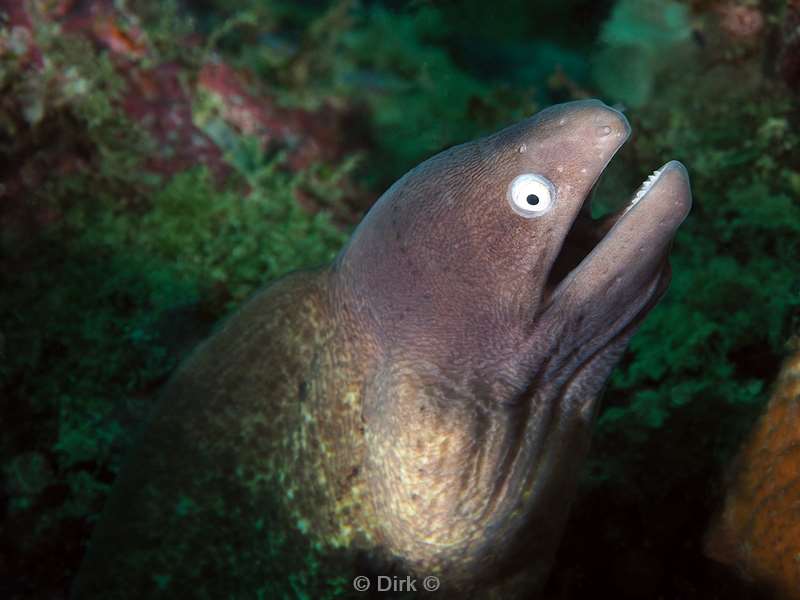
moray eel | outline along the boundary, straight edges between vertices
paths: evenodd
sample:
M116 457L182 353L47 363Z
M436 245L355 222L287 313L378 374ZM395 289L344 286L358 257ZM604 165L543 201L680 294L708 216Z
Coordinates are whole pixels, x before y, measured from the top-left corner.
M532 596L543 585L568 512L603 386L638 324L664 293L669 279L668 255L671 241L692 204L687 174L681 163L671 161L651 175L624 209L600 222L592 221L585 205L596 180L631 132L626 117L595 99L556 105L488 137L450 148L411 170L382 194L330 267L284 277L254 297L187 360L173 377L115 485L75 587L76 598L197 598L366 597L354 588L368 584L373 592L438 588L437 597L511 598Z

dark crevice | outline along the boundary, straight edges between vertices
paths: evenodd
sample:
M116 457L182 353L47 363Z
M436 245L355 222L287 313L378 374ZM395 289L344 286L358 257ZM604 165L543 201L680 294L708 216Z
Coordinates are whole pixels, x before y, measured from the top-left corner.
M592 199L593 192L591 192L583 207L573 223L565 238L560 251L549 273L545 290L552 291L586 258L602 239L619 216L618 212L599 219L593 219L591 215L592 209Z

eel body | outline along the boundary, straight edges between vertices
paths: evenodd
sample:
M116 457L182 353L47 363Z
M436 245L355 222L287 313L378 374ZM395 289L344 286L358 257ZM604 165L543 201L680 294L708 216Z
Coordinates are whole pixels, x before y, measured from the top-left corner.
M794 349L782 366L766 409L751 433L734 464L723 507L709 531L706 542L706 553L719 562L735 567L748 578L767 588L774 597L789 600L800 600L800 338L795 337L789 345Z
M568 512L602 387L638 324L663 294L669 281L668 255L671 241L692 204L687 174L681 163L669 162L650 176L623 209L596 223L589 217L588 196L605 166L631 133L626 117L597 100L559 104L490 136L445 150L409 171L378 199L334 262L326 268L286 277L261 291L193 353L168 384L154 414L116 482L75 587L75 598L192 598L391 597L391 592L436 590L437 597L511 598L532 596L543 585Z

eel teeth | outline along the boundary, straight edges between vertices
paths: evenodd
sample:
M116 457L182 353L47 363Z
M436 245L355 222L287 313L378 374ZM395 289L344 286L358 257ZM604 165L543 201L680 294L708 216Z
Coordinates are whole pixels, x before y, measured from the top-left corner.
M662 169L657 169L644 181L635 194L628 208L629 209L631 208L641 200L651 188L661 175Z

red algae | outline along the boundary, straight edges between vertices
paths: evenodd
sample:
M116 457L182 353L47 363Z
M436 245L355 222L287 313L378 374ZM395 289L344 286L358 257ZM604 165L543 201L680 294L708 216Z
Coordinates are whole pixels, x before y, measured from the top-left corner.
M248 74L233 68L209 51L190 67L162 56L133 16L127 13L111 0L90 0L86 2L61 1L44 10L35 10L26 4L10 0L0 0L0 8L14 34L11 42L24 49L5 47L0 41L0 56L15 51L20 66L29 70L32 77L44 74L46 54L53 49L40 46L35 33L37 26L45 25L74 38L89 41L96 51L107 55L115 74L123 83L120 93L112 99L112 104L135 127L146 133L154 146L142 165L146 172L168 177L198 166L205 166L220 183L231 173L223 148L198 122L194 111L200 98L212 96L216 107L215 117L240 134L255 137L264 148L284 149L287 155L284 167L292 171L299 171L321 162L336 162L363 147L347 135L354 113L349 107L339 108L326 105L314 111L280 106L276 91L248 80ZM13 173L0 190L0 196L24 198L31 187L38 186L57 165L72 170L85 170L91 167L84 158L73 154L74 148L69 145L25 181ZM56 95L69 83L58 74L47 89ZM179 41L185 47L198 49L203 40L189 34ZM31 171L19 167L15 172Z
M759 34L762 30L764 26L764 16L759 8L752 6L744 5L733 2L718 4L715 8L720 17L720 25L724 31L736 38L751 38Z
M759 420L736 460L722 511L712 526L706 541L706 553L715 560L736 567L748 577L769 586L784 600L800 600L800 337L792 341L793 352L784 362L766 410Z

